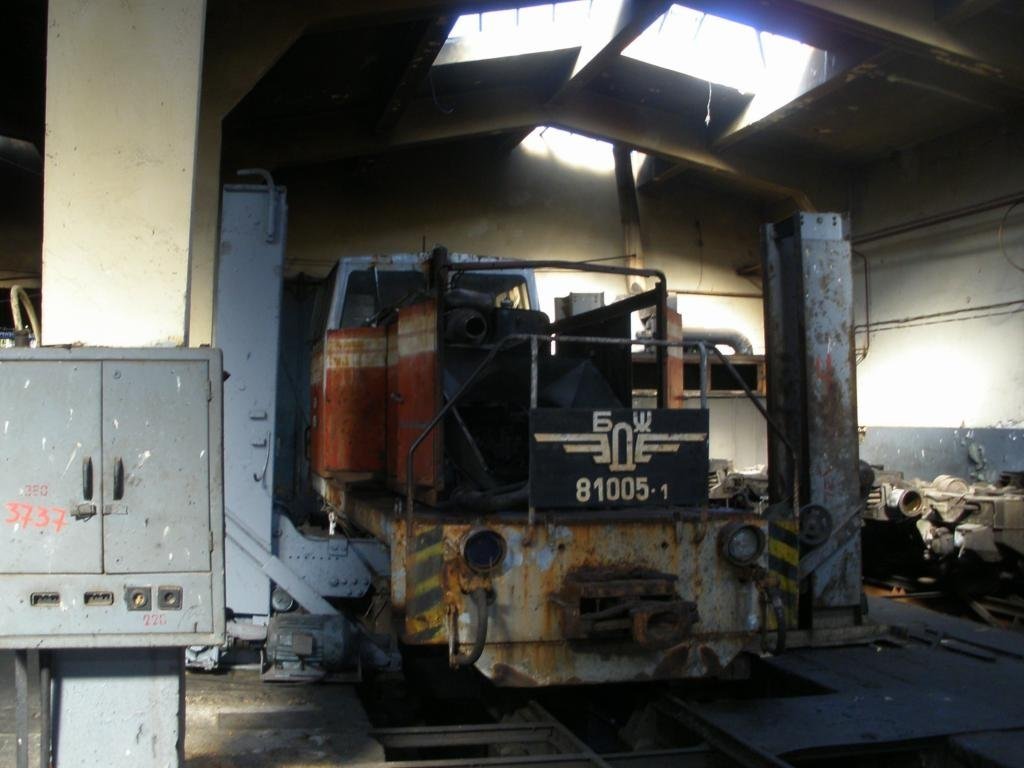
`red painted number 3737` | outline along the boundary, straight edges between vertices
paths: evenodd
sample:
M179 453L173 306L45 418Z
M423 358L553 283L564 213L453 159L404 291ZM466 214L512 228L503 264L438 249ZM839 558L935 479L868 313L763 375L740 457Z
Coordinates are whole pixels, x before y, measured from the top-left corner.
M33 528L42 529L51 528L58 533L65 527L66 510L62 508L37 506L29 503L12 501L5 504L8 514L4 521L8 525L17 526L22 530Z

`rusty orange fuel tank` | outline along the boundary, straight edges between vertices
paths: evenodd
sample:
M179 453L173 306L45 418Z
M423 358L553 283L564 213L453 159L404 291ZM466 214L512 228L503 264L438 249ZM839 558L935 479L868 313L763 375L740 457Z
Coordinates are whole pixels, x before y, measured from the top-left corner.
M318 476L352 480L376 474L383 474L386 468L387 337L386 328L350 328L329 331L313 350L311 377L311 411L310 456L312 469Z
M389 474L403 486L407 480L406 465L409 448L441 407L438 364L437 304L433 299L399 309L396 331L388 339L388 361L389 399L388 410ZM439 490L441 486L442 447L442 425L439 424L415 452L413 472L418 490Z

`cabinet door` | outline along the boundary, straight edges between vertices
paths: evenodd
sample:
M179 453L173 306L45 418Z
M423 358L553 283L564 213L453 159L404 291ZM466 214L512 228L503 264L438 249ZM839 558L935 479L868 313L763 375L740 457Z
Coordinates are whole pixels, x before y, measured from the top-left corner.
M102 518L98 515L102 466L99 405L101 368L98 362L6 360L0 363L0 515L0 573L100 573L101 567Z
M208 364L204 361L105 361L103 365L102 404L104 558L107 573L145 573L201 571L210 569L209 508L209 395Z

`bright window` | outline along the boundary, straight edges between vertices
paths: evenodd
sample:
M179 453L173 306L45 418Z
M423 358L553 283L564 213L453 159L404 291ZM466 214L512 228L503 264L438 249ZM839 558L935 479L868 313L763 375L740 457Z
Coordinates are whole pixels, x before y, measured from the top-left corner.
M781 89L799 92L799 84L806 79L808 68L816 57L824 52L795 40L757 30L750 26L674 4L668 12L657 20L623 51L626 56L748 94Z
M591 0L572 0L568 2L553 3L522 8L461 15L457 20L436 61L437 65L505 57L554 50L567 49L581 46L587 31L587 23L591 13Z
M533 130L520 144L521 149L531 155L551 158L568 166L597 173L608 173L614 171L615 164L612 146L609 142L551 127L542 126Z

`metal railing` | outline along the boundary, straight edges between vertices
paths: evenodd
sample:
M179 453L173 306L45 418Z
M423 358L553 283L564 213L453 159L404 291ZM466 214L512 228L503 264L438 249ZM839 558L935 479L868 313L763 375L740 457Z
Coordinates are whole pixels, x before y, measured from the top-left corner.
M553 334L511 334L498 341L454 394L443 405L412 443L407 451L406 464L405 521L407 538L412 538L415 496L414 458L417 448L426 440L441 421L458 403L477 379L503 350L528 341L531 355L530 386L530 406L533 410L538 404L539 352L540 343L579 343L614 346L655 346L667 348L693 345L682 340L631 339ZM796 469L797 457L790 441L736 369L715 346L711 350L726 367L765 420L769 428L783 443ZM701 355L701 407L706 410L708 394L707 370L708 348L702 343L698 343ZM794 517L798 520L799 502L799 471L794 471L793 497ZM528 509L528 521L531 528L534 522L535 510L531 504Z

